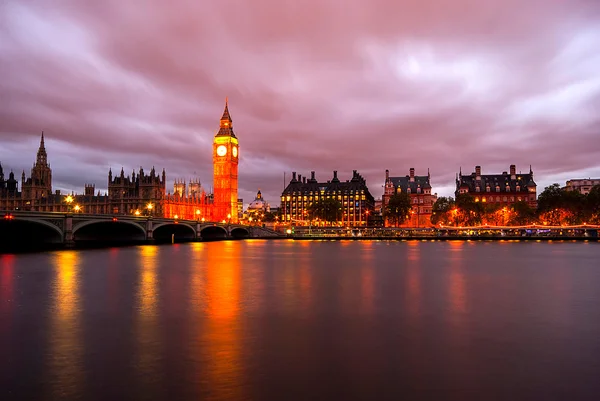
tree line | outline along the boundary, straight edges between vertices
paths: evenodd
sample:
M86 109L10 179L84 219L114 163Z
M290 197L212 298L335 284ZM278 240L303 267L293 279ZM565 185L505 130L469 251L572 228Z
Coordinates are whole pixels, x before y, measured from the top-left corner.
M594 186L589 193L584 195L576 191L567 191L558 184L553 184L545 188L538 197L537 208L533 208L526 202L518 202L508 205L480 202L475 202L474 198L467 194L458 195L455 199L451 197L439 197L433 206L431 220L432 224L437 225L472 226L488 224L493 225L523 225L536 224L561 225L600 224L600 186Z

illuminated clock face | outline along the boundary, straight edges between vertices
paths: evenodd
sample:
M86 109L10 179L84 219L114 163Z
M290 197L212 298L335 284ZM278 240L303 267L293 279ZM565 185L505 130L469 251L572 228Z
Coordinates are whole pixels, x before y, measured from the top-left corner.
M238 149L237 147L233 147L232 151L233 157L237 157L238 155Z
M227 152L227 150L226 146L222 145L221 145L217 147L217 155L220 156L225 156Z

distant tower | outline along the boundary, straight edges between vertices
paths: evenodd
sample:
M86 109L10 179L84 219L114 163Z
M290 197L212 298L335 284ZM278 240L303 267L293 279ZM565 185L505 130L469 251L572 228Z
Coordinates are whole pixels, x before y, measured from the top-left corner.
M220 120L220 128L213 141L213 152L214 218L218 221L225 220L236 224L238 220L237 206L238 194L238 165L239 159L238 140L234 133L232 126L232 120L229 113L227 99L226 102L224 112Z
M176 179L174 182L174 194L178 194L181 198L186 196L186 184L184 180L180 180Z
M188 186L188 195L191 197L196 197L200 196L202 190L201 187L201 183L199 179L191 179Z
M47 154L45 147L44 136L43 131L42 133L39 148L37 154L36 161L31 171L31 176L26 182L23 172L22 185L22 189L24 193L24 198L29 199L37 199L50 196L52 192L52 174L50 166L48 163Z

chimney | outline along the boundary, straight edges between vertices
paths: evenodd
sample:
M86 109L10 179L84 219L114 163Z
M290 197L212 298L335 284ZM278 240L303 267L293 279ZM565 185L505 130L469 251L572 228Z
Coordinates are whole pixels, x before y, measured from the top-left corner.
M333 171L333 177L334 179L338 179L337 175L337 171Z
M514 165L510 165L510 168L511 180L515 180L516 178L516 165L512 164Z
M300 174L298 174L298 181L301 182L302 182L302 175Z
M476 180L480 180L481 178L481 166L477 166L475 167L476 171Z
M414 168L410 168L410 182L414 182L415 180L415 170Z
M314 181L315 179L315 171L311 171L311 181Z
M296 172L292 172L292 181L296 181Z
M303 184L306 184L306 177L302 177L302 180Z
M389 179L389 171L387 168L385 171L385 177L386 183Z

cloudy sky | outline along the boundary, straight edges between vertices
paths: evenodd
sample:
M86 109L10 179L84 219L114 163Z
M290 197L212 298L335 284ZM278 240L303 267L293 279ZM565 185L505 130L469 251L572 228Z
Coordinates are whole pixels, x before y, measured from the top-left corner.
M0 2L0 161L6 170L28 170L34 161L40 133L44 131L56 189L83 191L84 183L95 183L98 189L107 188L107 170L166 168L171 191L173 178L199 177L207 188L212 184L211 144L227 95L234 126L241 145L240 194L247 204L259 187L271 203L277 206L285 171L289 180L292 170L304 175L315 169L319 180L328 180L336 169L342 179L349 179L354 168L364 176L374 197L381 197L385 168L393 175L405 175L412 166L420 176L430 169L435 193L450 196L459 167L468 174L481 164L484 173L501 173L511 164L526 172L532 164L539 187L577 177L600 176L600 1L596 0L178 0L101 0L7 0Z

